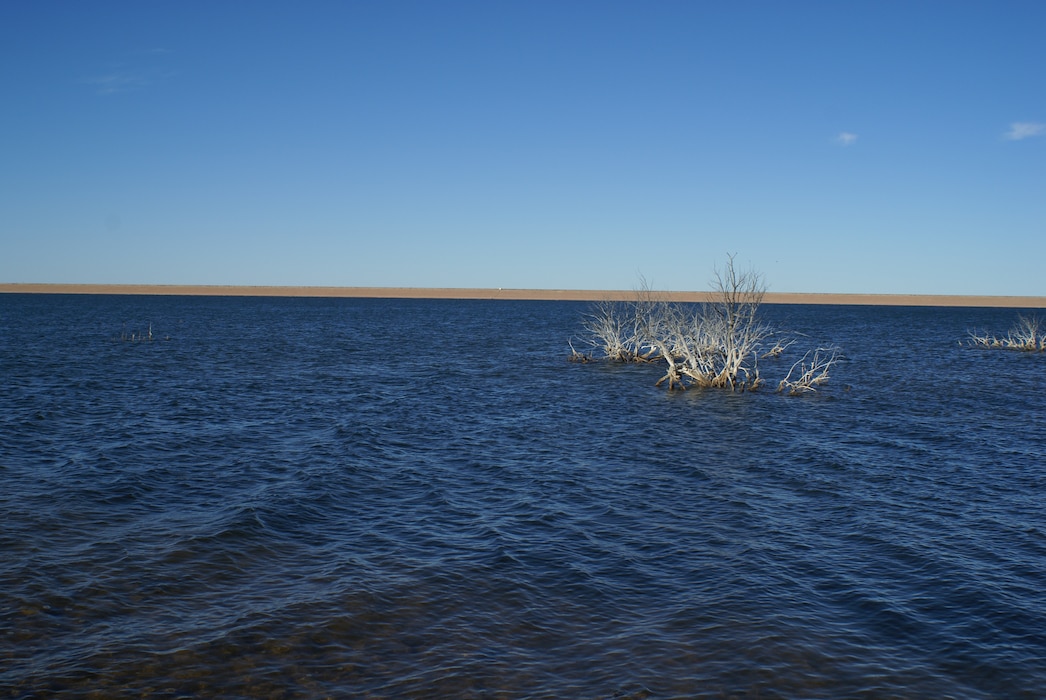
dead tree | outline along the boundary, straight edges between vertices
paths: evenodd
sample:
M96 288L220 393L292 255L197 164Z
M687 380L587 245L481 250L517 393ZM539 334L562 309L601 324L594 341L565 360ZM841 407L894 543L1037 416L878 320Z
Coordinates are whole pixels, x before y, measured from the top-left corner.
M651 328L651 321L658 317L657 310L662 303L652 292L645 288L637 293L637 299L630 302L620 302L605 300L596 303L583 320L584 341L593 352L581 353L571 347L574 359L584 358L585 362L597 357L614 362L651 362L660 358L658 352L649 339L655 335Z
M809 351L791 367L786 377L780 382L777 391L782 392L786 391L790 395L799 395L816 391L816 387L829 380L829 371L839 358L840 353L837 347L826 347Z
M1006 340L1008 348L1023 351L1041 351L1046 349L1046 334L1041 329L1042 323L1036 315L1027 316L1020 314L1017 322L1011 329Z
M643 306L643 317L644 321L642 325L644 346L649 347L654 355L664 360L666 367L665 374L656 383L657 387L667 382L667 389L679 388L684 390L687 386L683 378L685 367L681 362L685 357L685 338L680 329L684 322L685 314L679 305L661 301L655 301Z
M627 318L630 314L626 305L620 302L605 300L596 304L590 313L585 316L583 323L586 341L591 348L599 353L602 358L612 361L628 362L635 356L636 346L635 334L628 331Z
M1017 322L1011 328L1006 336L1001 338L987 333L979 333L975 331L969 331L968 344L974 347L1007 349L1028 352L1041 352L1046 351L1046 332L1043 328L1044 324L1038 316L1034 315L1026 316L1019 313Z
M686 388L690 386L724 388L733 390L756 389L762 384L758 371L758 349L762 341L770 332L770 327L758 320L757 313L765 292L761 276L751 271L738 271L731 256L724 269L715 271L711 299L692 312L682 305L662 303L651 308L646 341L656 348L668 365L666 373L658 383L668 382L668 388Z
M644 280L632 303L601 302L595 305L583 322L589 346L603 358L612 361L665 362L665 372L655 385L675 389L694 387L723 388L733 391L755 390L763 384L758 364L764 342L774 331L757 313L766 291L762 276L750 270L740 271L731 255L725 266L715 271L709 300L699 305L672 303L651 291ZM827 380L829 367L836 361L835 351L826 356L820 348L807 368L808 355L795 365L778 389L793 394L802 393ZM793 340L780 340L761 357L777 357L793 344ZM589 361L593 357L573 351L574 360ZM798 368L801 374L793 380L792 374Z
M758 319L758 309L765 295L765 285L761 276L752 270L739 271L730 255L724 269L714 271L712 301L702 305L701 325L706 344L715 349L718 362L715 373L709 378L708 386L734 389L755 388L761 384L758 374L758 350L762 342L771 333L771 328Z

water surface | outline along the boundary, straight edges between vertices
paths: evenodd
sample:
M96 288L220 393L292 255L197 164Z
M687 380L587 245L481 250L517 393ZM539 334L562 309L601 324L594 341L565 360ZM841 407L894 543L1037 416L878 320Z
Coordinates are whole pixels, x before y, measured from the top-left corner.
M802 336L795 349L834 341L847 355L824 391L810 397L656 389L656 367L570 364L567 344L586 305L568 302L5 295L0 300L0 688L10 697L113 695L132 696L607 697L1040 697L1046 682L1046 391L1046 356L962 348L968 327L1004 332L1017 316L1014 310L806 306L765 306L768 319ZM763 376L781 378L796 356L762 364Z

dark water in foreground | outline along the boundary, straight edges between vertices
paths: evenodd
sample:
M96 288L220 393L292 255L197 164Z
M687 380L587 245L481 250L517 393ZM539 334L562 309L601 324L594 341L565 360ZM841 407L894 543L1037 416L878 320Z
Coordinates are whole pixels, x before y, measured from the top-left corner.
M1009 310L767 306L768 319L810 336L799 344L838 343L848 355L824 393L811 397L658 390L656 368L569 364L566 344L585 305L554 302L0 296L0 696L299 697L882 697L1031 698L1046 695L1046 356L960 348L968 327L1005 332L1017 315ZM147 331L151 322L154 342L120 341L120 335ZM763 375L778 378L783 368L766 360Z

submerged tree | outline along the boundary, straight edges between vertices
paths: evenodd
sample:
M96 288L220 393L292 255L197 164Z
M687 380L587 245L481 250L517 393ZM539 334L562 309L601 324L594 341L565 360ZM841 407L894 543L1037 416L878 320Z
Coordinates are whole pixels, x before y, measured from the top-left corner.
M574 359L580 361L590 361L596 357L617 362L632 362L649 360L640 354L640 318L635 304L626 304L610 301L602 301L595 304L593 308L583 319L584 341L590 352L586 353L578 351L571 346Z
M1028 352L1041 352L1046 351L1046 328L1038 316L1018 314L1018 319L1005 337L999 337L983 332L969 331L968 345L975 347L1007 349Z
M577 361L664 362L666 372L656 383L670 389L696 387L726 388L732 391L756 390L764 384L759 372L758 359L779 357L795 341L778 339L772 348L760 355L764 342L775 333L773 328L759 318L759 308L765 295L765 285L762 276L751 270L738 270L731 255L724 267L715 271L709 300L699 305L669 302L651 291L645 281L632 302L599 302L583 321L588 354L572 349L572 358ZM807 365L801 360L799 376L793 379L791 371L777 390L797 394L811 391L828 379L828 371L838 358L836 349L819 349Z

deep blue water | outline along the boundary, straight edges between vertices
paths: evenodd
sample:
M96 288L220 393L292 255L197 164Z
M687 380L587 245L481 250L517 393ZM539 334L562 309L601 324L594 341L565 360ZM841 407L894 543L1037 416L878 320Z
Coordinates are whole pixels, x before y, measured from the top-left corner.
M802 306L764 306L766 319L802 335L796 349L833 341L847 356L823 391L812 397L657 389L655 367L570 364L567 349L587 305L564 302L57 296L5 295L0 303L0 695L8 697L86 696L363 697L883 697L1030 698L1046 696L1046 355L963 348L967 328L1004 333L1016 318L1015 310ZM771 389L795 357L761 364Z

